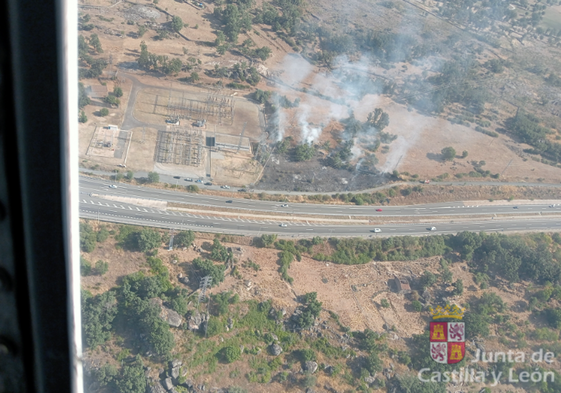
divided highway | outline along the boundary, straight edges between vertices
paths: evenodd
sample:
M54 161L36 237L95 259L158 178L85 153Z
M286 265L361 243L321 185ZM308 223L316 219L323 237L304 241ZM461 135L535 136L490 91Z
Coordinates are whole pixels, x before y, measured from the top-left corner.
M465 206L460 203L450 203L410 206L395 206L389 207L306 204L288 204L288 207L282 207L283 203L200 195L176 191L149 188L120 183L115 189L108 186L114 183L99 179L80 177L80 217L127 224L179 229L190 229L209 232L259 235L265 233L277 233L283 236L305 237L318 236L365 236L418 235L452 233L464 231L480 231L493 232L510 231L561 230L561 219L547 216L556 213L561 214L561 205L535 204L514 206ZM100 196L107 195L182 203L224 209L233 209L270 213L278 215L284 213L288 216L311 215L320 215L344 218L355 216L378 216L395 217L434 216L436 221L439 216L459 216L455 218L433 224L408 223L400 224L375 225L383 230L380 234L371 233L373 226L361 225L332 225L283 222L281 218L274 220L259 219L253 220L228 217L214 217L203 214L193 214L136 206L132 204L111 201ZM481 220L461 222L461 215L481 215ZM490 219L496 214L515 215L507 219ZM427 231L430 226L438 227L436 231ZM531 219L526 216L531 213L536 214ZM515 218L524 213L526 217Z

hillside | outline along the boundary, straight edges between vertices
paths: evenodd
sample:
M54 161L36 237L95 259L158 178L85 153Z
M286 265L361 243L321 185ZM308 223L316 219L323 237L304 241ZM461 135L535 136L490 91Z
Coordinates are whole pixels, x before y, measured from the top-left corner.
M362 240L312 239L295 243L270 236L255 239L184 232L174 235L176 249L167 251L168 233L147 229L83 222L82 226L83 276L84 337L89 391L141 392L146 384L159 393L169 376L177 391L198 391L259 392L338 391L401 391L408 384L443 393L447 384L420 383L415 376L422 367L436 368L428 353L427 325L431 318L429 306L453 304L466 308L468 363L480 348L492 352L524 351L529 356L540 349L558 354L560 288L557 284L561 273L561 237L544 234L516 236L460 234L456 236ZM491 391L535 391L539 385L503 381ZM518 374L531 363L499 364L464 364L479 369L515 367ZM199 304L200 278L209 275L213 280ZM414 290L409 293L398 293L395 278L406 279ZM544 369L559 371L558 363L539 363ZM557 384L540 385L539 391L557 391ZM485 384L471 383L469 391L479 391Z

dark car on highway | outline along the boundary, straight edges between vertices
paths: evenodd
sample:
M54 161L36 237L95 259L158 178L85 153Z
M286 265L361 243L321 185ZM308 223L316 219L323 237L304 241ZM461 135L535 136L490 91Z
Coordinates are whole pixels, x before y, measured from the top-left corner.
M211 186L214 184L210 182L206 182L206 183L203 184L207 186Z

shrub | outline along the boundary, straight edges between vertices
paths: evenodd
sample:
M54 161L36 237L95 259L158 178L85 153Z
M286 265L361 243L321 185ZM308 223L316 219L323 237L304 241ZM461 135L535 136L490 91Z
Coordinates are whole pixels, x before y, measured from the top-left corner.
M151 183L157 183L160 181L159 174L155 172L149 172L148 175L148 182Z
M387 299L383 298L385 299L381 299L381 306L385 308L389 308L390 306L390 304Z
M86 123L88 119L84 111L81 111L79 118L79 122L82 123Z
M95 265L95 271L97 275L104 275L108 270L108 263L101 260L98 260Z
M421 302L417 300L414 300L411 304L413 308L416 312L421 312L423 308L423 306Z
M109 113L109 112L107 108L103 108L99 110L99 115L100 117L104 117L108 115Z
M87 260L85 258L81 257L80 260L80 271L82 276L86 276L90 275L92 270L91 263Z
M241 354L241 350L239 346L235 346L234 345L223 348L222 352L222 356L223 360L227 363L231 363L235 361L240 358Z
M441 150L442 157L443 156L444 161L449 161L453 160L456 156L456 150L451 147L446 147Z

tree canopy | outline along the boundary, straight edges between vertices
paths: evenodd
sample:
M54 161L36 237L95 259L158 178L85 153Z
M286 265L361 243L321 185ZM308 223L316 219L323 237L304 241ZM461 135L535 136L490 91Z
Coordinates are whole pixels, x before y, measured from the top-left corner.
M451 147L446 147L441 150L441 152L442 156L445 161L449 161L453 160L456 156L456 150Z
M174 236L174 245L178 247L190 247L195 238L195 235L193 231L189 230L187 231L182 231L178 233L178 234Z
M224 271L226 266L222 264L216 264L209 260L205 260L200 258L196 258L192 263L190 274L190 278L197 282L203 277L208 276L212 276L212 286L218 285L220 283L224 280Z
M86 348L94 349L107 341L111 337L112 325L113 321L116 316L118 311L117 306L117 301L114 292L110 291L94 296L90 293L86 291L82 291L82 317L83 337Z
M182 20L179 16L173 16L171 23L172 29L176 32L180 32L180 31L184 26L184 24Z

